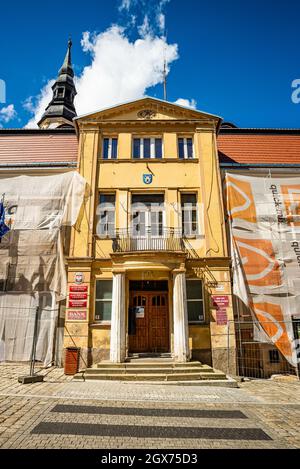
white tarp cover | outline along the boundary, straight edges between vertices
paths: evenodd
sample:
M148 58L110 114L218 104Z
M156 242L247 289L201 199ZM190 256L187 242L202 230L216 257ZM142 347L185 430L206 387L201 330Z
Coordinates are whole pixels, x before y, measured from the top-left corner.
M229 217L233 263L234 282L233 293L239 297L251 310L255 319L260 324L262 335L276 346L290 363L295 366L297 362L297 344L294 338L292 322L292 316L300 316L300 178L287 177L282 178L246 176L228 172L226 177L227 208Z
M76 171L48 176L24 176L0 178L0 193L3 197L6 215L5 222L11 229L2 239L0 245L0 307L0 360L15 361L29 361L32 346L33 330L36 306L39 306L39 322L36 358L46 364L51 361L55 328L58 312L58 302L66 297L67 281L64 260L62 226L71 226L76 223L85 193L85 181Z

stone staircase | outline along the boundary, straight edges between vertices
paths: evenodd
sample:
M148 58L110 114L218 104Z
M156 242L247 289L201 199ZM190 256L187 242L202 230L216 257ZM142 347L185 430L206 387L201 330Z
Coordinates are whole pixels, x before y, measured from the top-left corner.
M103 381L104 380L132 382L138 383L159 384L210 385L232 387L237 387L237 383L234 379L227 377L224 373L213 368L198 361L192 361L185 363L177 363L169 358L160 357L156 359L153 357L149 358L131 357L128 361L118 364L102 361L94 367L81 371L74 376L74 380L86 381L93 380Z

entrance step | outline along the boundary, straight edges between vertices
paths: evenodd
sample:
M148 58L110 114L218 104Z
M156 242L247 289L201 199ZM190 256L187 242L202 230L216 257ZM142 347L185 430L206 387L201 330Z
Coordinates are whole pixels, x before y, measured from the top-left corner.
M102 362L97 365L97 369L103 369L126 370L129 372L130 370L147 369L161 369L173 371L183 368L187 370L196 368L200 370L207 371L213 370L210 366L197 362L177 363L173 361L169 362L161 361L148 361L141 360L134 362L127 362L119 364L114 364L110 362Z
M129 374L125 373L119 374L105 374L97 373L89 374L85 373L85 379L92 380L107 380L130 381L140 381L147 380L145 381L158 380L163 382L166 381L180 381L191 380L222 379L226 379L225 375L221 373L217 373L205 374L201 375L200 373L180 373L176 374L154 373L145 373Z
M213 373L214 370L212 368L203 366L201 367L167 367L163 366L157 367L144 367L146 366L140 367L133 366L131 367L124 367L122 368L118 367L114 368L108 367L102 367L98 367L94 369L90 369L85 372L91 374L153 374L157 373L162 374L174 374L174 375L186 373L187 374L193 373L193 374L197 373L201 374L206 373Z
M161 353L157 352L159 353L133 353L129 354L128 358L126 358L126 362L131 361L137 359L150 359L157 358L161 359L164 358L172 360L172 356L170 352Z
M195 384L204 383L225 386L227 382L229 387L233 387L237 382L227 377L223 372L214 369L198 361L183 363L159 361L154 361L153 356L151 361L141 359L128 362L115 364L108 362L100 362L96 367L87 369L74 375L74 379L79 380L96 380L123 381L127 382L164 384L168 383L181 384Z

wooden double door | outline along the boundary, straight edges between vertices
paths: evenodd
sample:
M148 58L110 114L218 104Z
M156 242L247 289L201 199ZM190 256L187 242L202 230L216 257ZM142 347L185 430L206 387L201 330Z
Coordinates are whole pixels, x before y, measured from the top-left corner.
M129 335L129 352L150 352L154 353L169 352L169 322L168 299L168 292L156 292L132 291L130 294L130 308L133 308L135 316L135 333Z

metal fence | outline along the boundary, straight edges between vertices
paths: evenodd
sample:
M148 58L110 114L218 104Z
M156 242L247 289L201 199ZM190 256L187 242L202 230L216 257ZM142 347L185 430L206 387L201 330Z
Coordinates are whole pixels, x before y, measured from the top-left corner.
M113 252L125 252L148 251L168 251L183 252L185 249L181 230L177 230L172 228L167 228L157 227L159 228L156 233L148 232L146 232L142 235L132 229L120 229L116 231L116 234L113 238Z
M0 296L0 362L28 362L33 361L32 357L34 348L34 360L47 366L53 364L60 366L62 359L61 355L63 338L63 327L62 320L58 306L51 304L51 297L43 295L46 298L40 298L39 305L30 306L30 300L26 304L27 295L13 295L18 298L12 298L16 302L10 306L1 304L6 297L7 303L11 298L4 294ZM32 305L35 303L35 299L32 298ZM21 306L22 298L25 305ZM49 301L43 301L45 299Z
M246 377L263 379L267 379L274 375L282 375L287 374L299 376L300 364L299 362L293 367L281 352L267 337L266 331L272 331L276 330L276 325L270 321L265 321L262 323L256 323L250 320L245 321L241 320L239 321L229 321L228 328L228 345L229 343L229 332L234 330L236 351L235 360L236 374L241 377ZM287 337L283 335L289 333L289 337L296 341L300 339L300 320L290 320L281 324L277 322L277 338L282 333L282 340L287 342ZM229 362L232 360L232 355L228 353L228 369L233 369L232 363ZM300 348L298 347L295 352L298 353L298 361L300 358Z

